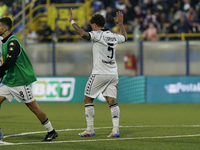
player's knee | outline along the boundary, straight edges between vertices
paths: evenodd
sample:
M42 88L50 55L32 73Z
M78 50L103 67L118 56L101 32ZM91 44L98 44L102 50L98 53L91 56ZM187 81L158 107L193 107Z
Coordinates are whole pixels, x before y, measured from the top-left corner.
M117 103L116 99L115 98L107 97L106 98L107 102L109 105L113 105Z
M93 99L89 97L85 96L84 99L85 104L93 103Z

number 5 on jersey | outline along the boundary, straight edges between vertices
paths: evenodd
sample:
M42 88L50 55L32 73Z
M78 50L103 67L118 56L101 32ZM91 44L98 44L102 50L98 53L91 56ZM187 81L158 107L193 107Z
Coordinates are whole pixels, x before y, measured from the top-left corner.
M106 56L111 59L113 58L113 54L114 50L111 46L115 45L112 43L107 43L108 45L108 51L110 52L111 50L111 56Z

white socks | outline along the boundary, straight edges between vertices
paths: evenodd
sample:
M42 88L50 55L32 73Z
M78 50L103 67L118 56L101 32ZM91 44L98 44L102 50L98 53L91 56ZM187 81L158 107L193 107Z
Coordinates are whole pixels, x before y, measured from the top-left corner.
M50 132L53 131L53 128L50 121L47 119L46 121L42 123L43 127L48 131L46 132Z
M111 114L112 118L113 128L112 132L117 133L115 132L119 131L119 124L120 110L118 104L113 104L115 105L111 105L109 106L111 110Z
M87 125L87 127L86 131L89 132L93 132L94 128L93 130L94 120L94 115L95 115L94 111L94 107L93 103L91 104L85 104L85 113Z
M85 113L87 125L87 127L86 131L89 132L93 132L94 128L94 117L95 113L94 111L94 107L93 103L91 104L85 104ZM112 118L113 128L112 132L117 133L115 132L119 131L119 124L120 110L118 104L116 104L108 106L110 107L111 113Z

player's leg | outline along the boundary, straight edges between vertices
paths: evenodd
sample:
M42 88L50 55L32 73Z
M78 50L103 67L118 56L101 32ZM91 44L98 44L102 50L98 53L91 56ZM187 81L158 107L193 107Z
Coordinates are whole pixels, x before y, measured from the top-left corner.
M119 124L120 110L116 100L116 98L108 97L106 97L106 100L109 105L111 112L113 126L112 133L107 137L118 137L120 136L119 131Z
M113 127L112 131L110 135L107 137L118 137L120 136L119 131L119 126L120 110L116 100L118 87L118 76L116 75L111 75L110 78L109 84L103 93L102 93L104 97L105 97L108 104L110 108L111 112Z
M83 132L78 134L79 136L84 137L91 137L95 135L94 128L94 116L95 114L94 110L94 106L93 101L95 96L96 98L96 92L94 91L96 84L97 80L97 76L95 75L91 75L88 81L87 82L85 89L85 95L84 99L85 105L85 113L87 125L87 129Z
M94 110L94 106L93 101L94 99L87 96L84 97L85 107L85 113L87 125L87 127L86 131L89 132L93 132L94 130L94 117L95 113Z
M51 123L42 109L41 109L36 100L33 101L29 103L26 103L27 107L35 114L42 124L45 129L46 129L48 133L44 139L44 140L41 141L50 141L57 137L58 135L57 133L53 128L51 124Z
M0 96L0 107L1 109L1 105L6 98L4 96Z
M0 83L0 107L1 109L1 104L2 104L4 100L6 100L7 99L10 103L12 101L13 97L9 91L7 87L8 86L3 85L5 84ZM0 140L4 139L3 138L3 133L0 127Z
M6 99L6 98L2 96L0 96L0 109L1 107L2 102ZM1 126L0 128L0 140L3 140L3 133L1 129Z
M84 137L91 137L95 135L94 128L94 114L95 116L94 110L94 106L93 102L94 98L91 98L87 96L84 97L85 107L85 113L87 125L87 129L83 132L78 134L79 136Z
M41 141L50 141L56 137L58 136L56 132L53 128L50 121L48 119L46 115L43 111L39 106L32 93L32 91L29 84L24 86L20 86L12 87L5 86L10 89L8 90L12 93L10 94L13 95L18 102L24 102L29 109L35 114L42 124L47 131L48 133L44 139L44 140ZM7 97L6 97L7 99L9 98Z

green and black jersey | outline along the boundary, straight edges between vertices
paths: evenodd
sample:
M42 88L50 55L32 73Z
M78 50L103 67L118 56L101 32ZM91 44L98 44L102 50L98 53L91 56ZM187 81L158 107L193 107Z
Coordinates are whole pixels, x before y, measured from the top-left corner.
M4 65L0 66L0 78L4 73L5 75L3 78L2 83L8 86L12 86L10 87L16 86L20 86L27 85L37 80L31 63L22 45L17 37L11 33L7 37L2 40L2 48L3 64Z

